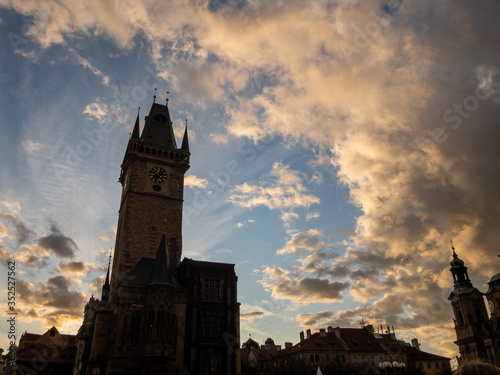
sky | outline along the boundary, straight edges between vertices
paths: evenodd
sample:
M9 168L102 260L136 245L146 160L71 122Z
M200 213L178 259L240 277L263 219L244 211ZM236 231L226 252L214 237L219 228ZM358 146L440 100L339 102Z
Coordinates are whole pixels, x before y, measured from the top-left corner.
M0 242L2 311L7 310L7 262L16 261L17 332L44 332L54 324L61 333L75 334L83 319L83 307L91 295L100 296L109 254L113 249L121 189L118 181L120 165L140 106L141 125L151 106L156 87L157 103L167 98L179 145L187 118L192 164L186 175L184 196L183 257L235 264L241 308L241 342L250 337L262 343L270 336L278 344L299 342L299 331L330 326L359 327L362 320L377 327L393 326L399 339L418 337L424 350L451 357L457 355L449 295L452 289L450 239L468 267L474 286L485 292L489 278L499 272L500 176L499 120L500 116L500 50L498 46L500 4L495 1L310 1L144 1L112 0L66 1L0 0ZM8 347L7 334L1 334L0 347ZM0 321L0 332L8 332L6 318Z

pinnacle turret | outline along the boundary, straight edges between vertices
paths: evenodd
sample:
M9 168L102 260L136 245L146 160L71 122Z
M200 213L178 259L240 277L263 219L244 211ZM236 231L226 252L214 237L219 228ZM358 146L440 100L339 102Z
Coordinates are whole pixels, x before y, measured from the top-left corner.
M139 107L137 116L133 131L131 137L133 139L139 139L139 126L140 128L139 121L139 113L140 107Z
M108 301L110 292L110 274L111 258L111 254L109 257L107 272L105 282L102 288L102 290L101 303L105 304Z
M182 142L181 149L183 151L188 151L189 153L189 146L188 135L187 122L187 118L186 120L186 125L184 134Z

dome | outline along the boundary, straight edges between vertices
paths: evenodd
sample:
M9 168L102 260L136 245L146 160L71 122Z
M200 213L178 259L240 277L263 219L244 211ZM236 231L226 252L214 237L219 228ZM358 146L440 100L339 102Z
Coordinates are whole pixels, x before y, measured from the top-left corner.
M460 260L456 254L453 255L453 259L450 263L451 266L454 267L463 267L464 265L464 261Z
M270 346L275 345L274 340L272 338L268 338L265 342L265 346Z
M500 280L500 273L498 273L493 276L491 278L489 282L490 283L494 282L498 280Z

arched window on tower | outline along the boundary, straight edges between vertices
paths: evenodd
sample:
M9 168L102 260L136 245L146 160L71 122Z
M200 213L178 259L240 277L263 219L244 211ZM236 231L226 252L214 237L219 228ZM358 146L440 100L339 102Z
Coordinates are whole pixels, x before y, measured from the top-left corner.
M155 116L154 115L154 120L157 122L163 123L167 123L167 118L164 116L160 114L159 114Z
M159 338L163 341L164 330L165 320L165 314L164 307L162 306L160 306L158 311L157 318L157 333Z
M461 311L460 310L457 312L458 316L460 325L463 326L465 324L464 321L463 315Z
M176 354L177 333L177 319L175 314L171 314L169 324L168 343L171 349L172 354Z
M137 349L138 347L140 335L141 318L139 313L134 313L131 320L130 329L130 345L132 349Z
M148 323L147 321L148 327L148 337L149 339L153 339L154 326L155 320L155 311L153 306L151 305L148 310Z

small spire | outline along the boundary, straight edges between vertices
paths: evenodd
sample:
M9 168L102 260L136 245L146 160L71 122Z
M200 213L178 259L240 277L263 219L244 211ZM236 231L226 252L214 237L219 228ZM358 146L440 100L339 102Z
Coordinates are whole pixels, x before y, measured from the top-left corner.
M188 135L187 124L188 120L186 118L186 123L185 130L182 142L181 149L181 150L190 152L189 151L189 146Z
M140 107L138 107L138 113L136 119L136 120L133 131L131 137L133 139L139 139L139 127L140 127L139 123L139 119Z
M153 103L155 103L156 98L156 94L157 88L155 88L154 91L153 99Z
M450 242L452 249L453 253L453 257L455 257L456 259L457 255L455 251L454 245L453 244L453 240L450 240Z
M169 97L168 99L169 91L167 91L166 104L167 108L168 107Z
M167 220L165 217L164 221L165 225L164 223L164 230L163 234L166 235Z
M102 290L101 303L105 304L108 300L109 299L110 287L110 281L109 283L110 275L111 256L111 252L109 256L107 272L105 282L102 288Z

